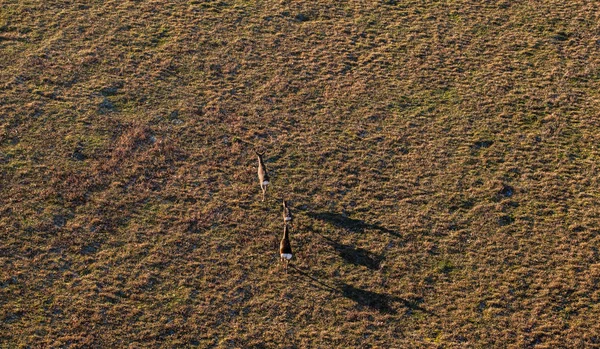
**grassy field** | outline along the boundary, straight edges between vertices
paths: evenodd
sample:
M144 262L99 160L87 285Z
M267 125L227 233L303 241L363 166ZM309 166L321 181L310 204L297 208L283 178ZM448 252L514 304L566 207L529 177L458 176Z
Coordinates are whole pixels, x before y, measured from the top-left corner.
M592 1L419 1L415 0L361 1L32 1L0 0L0 348L118 348L198 347L203 348L585 348L600 347L600 9ZM296 217L290 233L295 255L287 275L278 268L278 247L282 232L281 199L288 200ZM265 202L261 202L254 150L264 151L272 182Z

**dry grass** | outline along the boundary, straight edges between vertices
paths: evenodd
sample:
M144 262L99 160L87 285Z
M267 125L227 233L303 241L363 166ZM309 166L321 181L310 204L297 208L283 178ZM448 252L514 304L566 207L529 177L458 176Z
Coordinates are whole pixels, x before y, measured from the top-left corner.
M599 173L600 109L600 11L587 1L488 1L477 5L467 1L392 1L319 3L307 1L0 1L0 341L2 347L156 347L197 346L202 348L461 347L595 347L600 345ZM291 234L295 255L289 275L282 274L275 263L281 234L281 198L288 199L297 216ZM261 204L253 149L264 149L273 184Z

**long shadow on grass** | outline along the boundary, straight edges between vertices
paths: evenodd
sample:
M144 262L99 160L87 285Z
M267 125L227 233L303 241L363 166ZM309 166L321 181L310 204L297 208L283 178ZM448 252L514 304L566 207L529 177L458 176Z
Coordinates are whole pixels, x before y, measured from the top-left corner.
M369 307L382 313L391 314L396 314L395 310L391 307L392 303L397 298L389 295L365 290L346 284L343 284L339 287L343 296L350 299L363 306Z
M307 273L307 272L300 269L294 265L289 265L289 267L293 269L300 275L308 279L309 279L319 286L317 287L330 291L335 292L339 292L339 291L336 287L323 282Z
M420 306L422 299L411 300L376 292L365 290L343 283L336 285L326 283L293 265L289 266L299 275L313 282L317 287L334 293L352 300L360 305L373 309L385 314L395 314L396 312L392 306L395 303L401 303L406 307L409 312L416 311L420 311L430 315L437 316L436 314Z
M382 256L372 253L364 249L360 248L356 248L352 246L339 243L327 237L323 237L329 245L333 247L344 260L349 263L356 265L361 265L366 267L372 270L378 270L382 260Z
M328 222L336 226L340 227L349 231L354 232L363 233L365 230L370 229L375 230L392 235L398 237L402 237L399 233L389 229L376 224L370 224L358 219L354 219L338 213L325 212L315 213L309 212L308 215L313 218Z
M430 315L436 316L436 314L418 305L422 302L422 299L410 300L403 298L361 289L347 284L342 284L340 287L342 294L347 298L351 299L361 305L377 310L381 313L394 314L396 313L392 306L393 303L402 303L409 311L420 311Z

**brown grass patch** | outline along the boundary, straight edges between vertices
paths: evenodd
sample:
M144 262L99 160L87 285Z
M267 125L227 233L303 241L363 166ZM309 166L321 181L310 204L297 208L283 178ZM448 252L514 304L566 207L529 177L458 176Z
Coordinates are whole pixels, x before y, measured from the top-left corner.
M367 3L253 2L229 1L23 3L7 1L0 15L0 249L0 342L12 347L326 347L595 347L600 342L598 277L599 125L600 44L597 34L598 10L588 2L442 2L380 1ZM289 275L282 275L275 262L281 234L281 198L289 200L296 215L291 234L295 255ZM265 203L260 203L253 149L263 149L272 180Z

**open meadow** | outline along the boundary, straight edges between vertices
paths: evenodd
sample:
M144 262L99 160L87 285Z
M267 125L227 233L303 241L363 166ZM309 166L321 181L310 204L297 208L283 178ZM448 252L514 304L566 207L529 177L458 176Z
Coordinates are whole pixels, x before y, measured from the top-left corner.
M598 348L600 343L600 9L594 1L430 0L344 1L183 1L68 1L0 0L0 348L562 348ZM294 254L287 275L279 265L279 242L283 232L282 199L287 200L294 215L289 235ZM262 202L254 150L263 152L271 183Z

